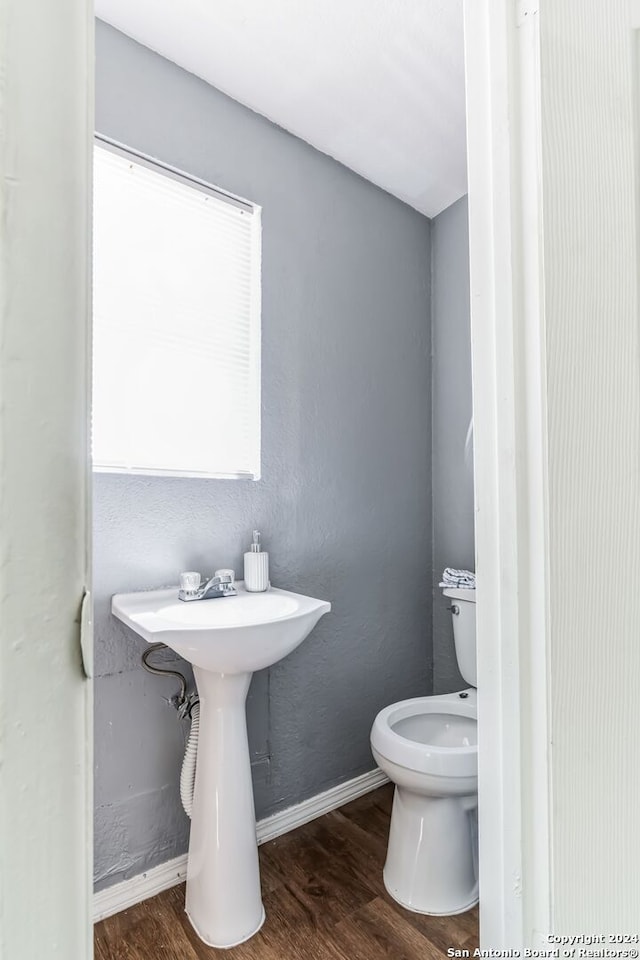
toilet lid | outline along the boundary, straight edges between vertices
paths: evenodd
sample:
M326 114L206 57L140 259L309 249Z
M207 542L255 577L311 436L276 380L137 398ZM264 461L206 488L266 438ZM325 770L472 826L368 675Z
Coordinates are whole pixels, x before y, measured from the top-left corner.
M457 696L415 698L390 705L379 713L374 722L371 737L372 746L381 755L389 760L406 768L435 775L472 777L477 775L477 706L474 698L462 699Z

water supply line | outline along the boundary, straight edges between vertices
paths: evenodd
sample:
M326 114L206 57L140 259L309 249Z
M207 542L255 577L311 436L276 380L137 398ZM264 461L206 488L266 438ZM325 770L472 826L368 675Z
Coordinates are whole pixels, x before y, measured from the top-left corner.
M167 649L167 645L163 643L153 643L141 656L143 668L154 675L175 677L180 683L180 692L169 701L178 710L178 715L181 720L189 716L191 724L180 775L180 792L182 804L187 816L191 819L192 812L199 733L199 699L196 693L187 696L187 681L183 674L175 670L154 666L149 663L149 658L153 653L163 649Z
M180 683L180 693L172 701L178 710L186 700L187 681L183 674L177 671L169 669L156 667L152 665L148 662L148 658L154 653L160 650L168 649L167 645L163 643L152 643L142 655L142 666L149 672L155 675L164 676L172 676L178 679Z

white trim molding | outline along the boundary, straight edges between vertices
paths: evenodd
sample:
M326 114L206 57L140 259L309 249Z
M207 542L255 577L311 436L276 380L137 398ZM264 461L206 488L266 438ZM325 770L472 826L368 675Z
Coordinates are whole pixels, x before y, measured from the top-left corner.
M625 0L561 0L541 4L520 0L465 0L476 510L479 749L480 923L482 949L544 948L549 934L610 934L636 930L640 895L637 743L640 727L637 704L640 542L640 385L638 309L639 164L637 26L639 5Z
M87 446L90 401L91 279L91 149L94 125L94 10L89 0L0 0L0 540L0 889L0 956L34 960L39 957L85 960L93 955L91 917L93 694L81 661L80 610L90 582L90 482ZM84 650L92 642L84 616Z
M261 844L287 833L335 809L372 791L389 782L385 774L379 768L370 771L263 819L256 823L257 843ZM185 881L187 873L187 855L185 854L142 873L98 892L94 896L94 922L104 919L158 894Z
M93 899L93 918L95 923L129 908L164 891L185 881L187 870L187 855L183 854L144 872L95 893Z
M548 624L548 557L547 438L541 217L539 16L537 3L508 0L465 0L465 12L472 344L475 464L478 684L480 690L479 741L480 930L482 948L521 949L538 945L550 928L549 728L547 658Z

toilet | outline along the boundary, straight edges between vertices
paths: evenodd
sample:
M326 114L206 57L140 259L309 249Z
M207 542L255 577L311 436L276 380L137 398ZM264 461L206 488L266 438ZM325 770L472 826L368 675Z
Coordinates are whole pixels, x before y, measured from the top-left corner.
M371 748L377 764L395 785L387 855L383 876L386 890L400 904L411 911L432 915L453 915L468 910L478 902L477 811L477 725L475 589L443 589L444 596L450 600L456 655L460 672L469 688L456 693L409 699L387 706L376 716L371 733Z

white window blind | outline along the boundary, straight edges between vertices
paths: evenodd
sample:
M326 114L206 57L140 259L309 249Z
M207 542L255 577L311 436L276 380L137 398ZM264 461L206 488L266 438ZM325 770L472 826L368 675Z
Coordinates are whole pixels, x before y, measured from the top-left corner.
M259 478L260 469L260 208L226 196L138 158L96 144L94 171L94 303L92 440L94 469L101 471Z

